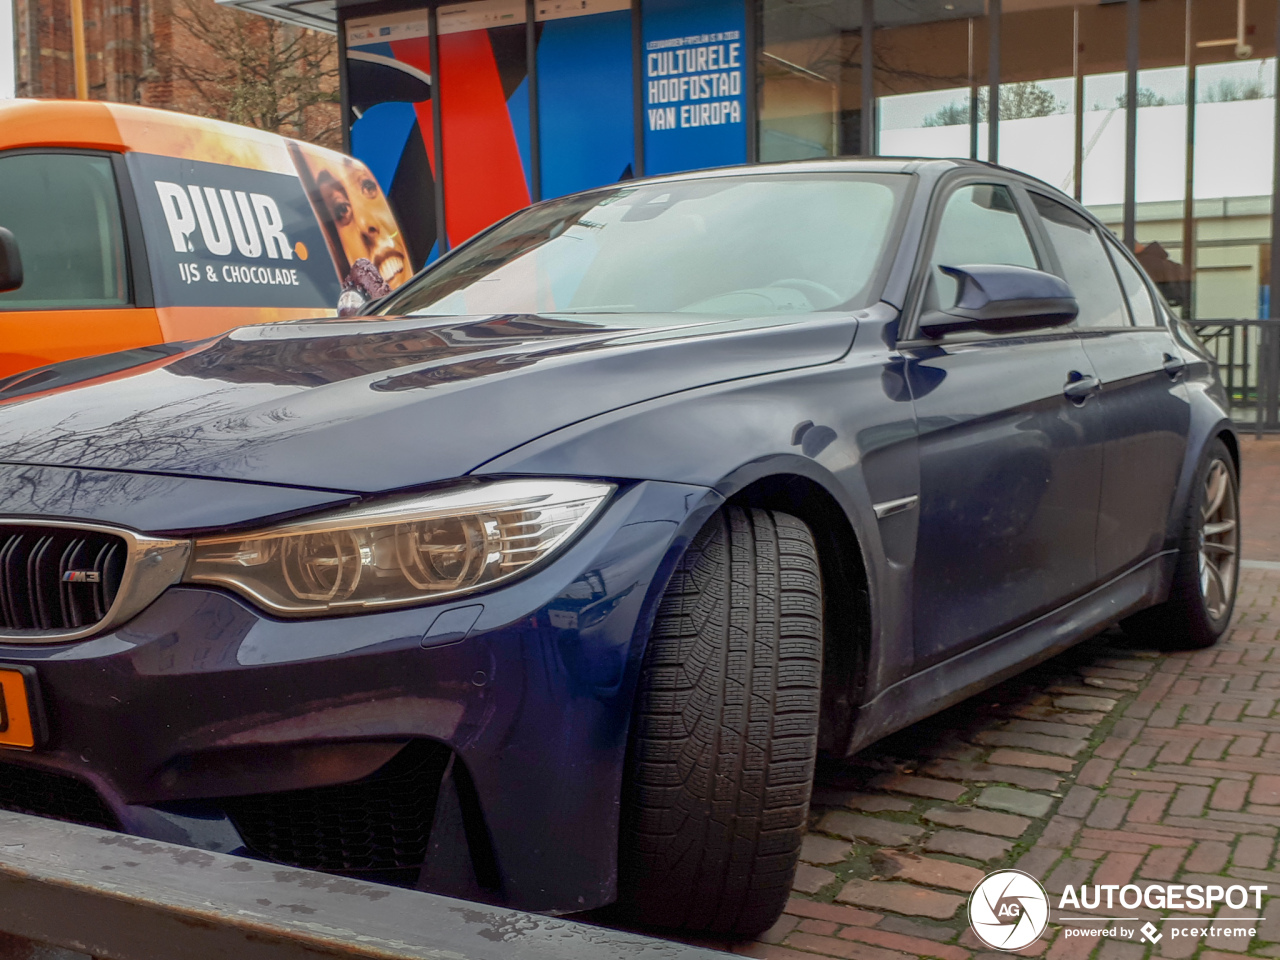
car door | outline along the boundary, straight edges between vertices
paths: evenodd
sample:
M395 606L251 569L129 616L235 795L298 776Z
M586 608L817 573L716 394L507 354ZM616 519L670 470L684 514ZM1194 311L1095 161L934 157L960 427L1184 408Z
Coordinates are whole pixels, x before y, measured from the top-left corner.
M1101 473L1102 445L1095 414L1093 370L1074 330L1059 328L1015 335L950 334L933 341L918 337L901 344L918 425L920 458L920 520L914 574L914 654L917 668L928 666L1011 629L1085 591L1095 583L1094 534ZM1044 269L1047 265L1027 227L1028 207L1016 186L994 178L953 184L934 206L936 214L931 251L920 275L917 313L954 304L955 284L940 267L988 262Z
M1167 530L1173 495L1186 452L1191 412L1182 382L1187 364L1158 317L1147 282L1115 238L1067 205L1033 189L1028 193L1037 211L1038 222L1081 306L1076 323L1083 348L1102 384L1097 403L1105 432L1096 552L1099 579L1111 578L1161 549Z
M49 363L156 343L162 339L155 311L141 305L139 294L150 295L133 280L120 192L116 157L100 152L61 150L18 150L0 154L0 226L10 229L17 242L25 276L21 288L0 294L0 377Z

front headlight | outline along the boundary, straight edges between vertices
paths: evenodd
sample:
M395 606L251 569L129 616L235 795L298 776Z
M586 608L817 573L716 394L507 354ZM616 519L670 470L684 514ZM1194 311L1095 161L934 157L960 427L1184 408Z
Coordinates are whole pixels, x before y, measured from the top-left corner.
M615 488L611 484L542 479L505 481L329 513L256 531L196 539L184 582L222 585L285 617L358 612L451 597L500 583L532 568L569 541L591 518Z

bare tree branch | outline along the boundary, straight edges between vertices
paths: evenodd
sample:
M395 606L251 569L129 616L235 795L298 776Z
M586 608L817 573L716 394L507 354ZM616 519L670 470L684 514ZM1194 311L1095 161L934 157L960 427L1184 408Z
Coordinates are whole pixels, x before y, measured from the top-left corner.
M195 45L173 43L166 59L165 72L189 88L192 94L176 104L189 111L331 146L341 145L336 43L331 36L219 6L214 0L172 0L175 29L185 32Z

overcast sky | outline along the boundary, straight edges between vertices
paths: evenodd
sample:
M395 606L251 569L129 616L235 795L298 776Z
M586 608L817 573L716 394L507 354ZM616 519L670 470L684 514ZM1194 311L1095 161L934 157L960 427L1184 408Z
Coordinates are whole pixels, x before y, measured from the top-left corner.
M13 61L14 43L13 30L14 18L12 0L0 0L0 98L10 98L14 96L14 65Z

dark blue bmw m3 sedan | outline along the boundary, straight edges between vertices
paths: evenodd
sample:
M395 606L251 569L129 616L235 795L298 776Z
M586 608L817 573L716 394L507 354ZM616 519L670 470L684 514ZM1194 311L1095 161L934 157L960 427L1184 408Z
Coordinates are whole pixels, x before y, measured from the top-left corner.
M214 339L69 362L0 383L0 806L295 865L556 914L616 903L633 919L668 927L751 935L771 925L789 895L818 755L844 756L1114 624L1171 648L1212 645L1232 616L1239 546L1238 448L1211 358L1106 228L1051 186L1000 168L967 161L875 160L757 166L630 182L539 204L488 229L358 318L246 327Z

